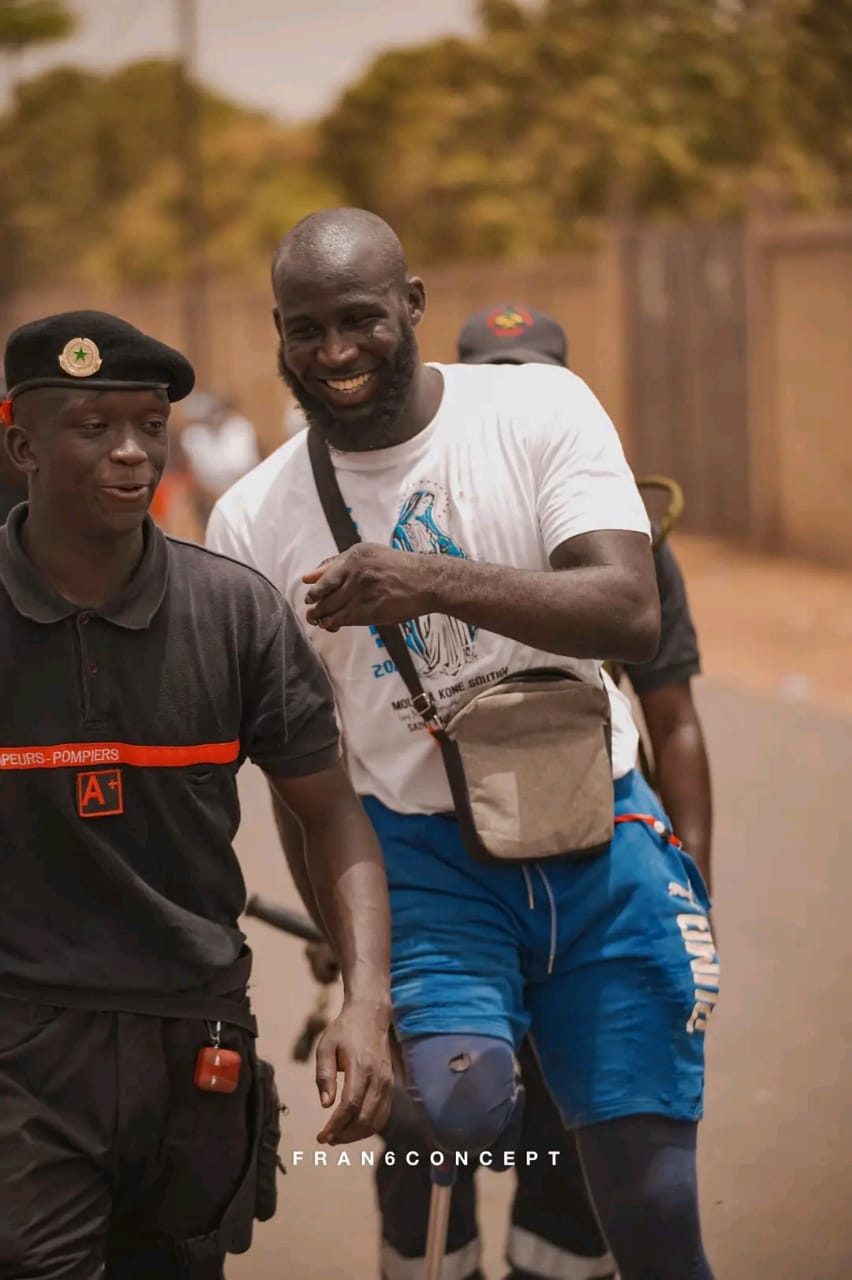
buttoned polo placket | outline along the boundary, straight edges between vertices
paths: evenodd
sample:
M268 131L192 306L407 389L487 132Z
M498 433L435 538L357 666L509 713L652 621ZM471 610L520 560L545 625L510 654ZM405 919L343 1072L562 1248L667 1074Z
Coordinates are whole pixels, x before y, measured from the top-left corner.
M75 615L75 638L78 655L78 665L83 725L93 729L107 728L111 721L111 707L109 669L109 640L107 629L110 625L92 611L84 610Z

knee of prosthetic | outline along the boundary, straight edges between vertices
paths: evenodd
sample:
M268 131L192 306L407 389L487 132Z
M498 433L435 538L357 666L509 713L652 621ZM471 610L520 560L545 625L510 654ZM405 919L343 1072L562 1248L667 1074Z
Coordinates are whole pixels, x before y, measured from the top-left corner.
M466 1034L422 1036L405 1042L403 1046L409 1092L428 1124L431 1136L437 1146L446 1152L467 1152L474 1157L489 1149L496 1156L513 1149L520 1133L523 1104L523 1090L511 1044L494 1037ZM505 1168L501 1160L493 1159L494 1170Z

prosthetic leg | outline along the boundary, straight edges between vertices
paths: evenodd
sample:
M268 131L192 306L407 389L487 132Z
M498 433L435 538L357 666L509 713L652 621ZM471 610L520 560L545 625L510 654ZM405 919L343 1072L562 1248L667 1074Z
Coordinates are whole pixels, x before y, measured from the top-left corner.
M499 1140L507 1149L512 1147L520 1129L522 1092L519 1071L511 1046L492 1037L468 1034L429 1036L425 1047L418 1045L409 1050L409 1058L419 1060L419 1092L433 1127L438 1119L437 1131L432 1138L436 1149L444 1154L444 1163L430 1167L431 1192L424 1265L425 1280L440 1280L446 1253L452 1194L458 1175L452 1149L486 1150ZM322 938L312 921L276 904L252 895L245 913L293 935L314 942ZM293 1052L296 1060L305 1061L327 1020L327 991L307 1021ZM392 1035L391 1043L396 1075L402 1081L408 1073L398 1044Z
M523 1092L512 1046L497 1038L469 1033L430 1035L403 1044L405 1074L431 1131L436 1151L443 1153L443 1162L431 1168L431 1193L424 1272L425 1280L441 1280L453 1187L458 1176L454 1153L460 1150L478 1152L512 1148L520 1130Z

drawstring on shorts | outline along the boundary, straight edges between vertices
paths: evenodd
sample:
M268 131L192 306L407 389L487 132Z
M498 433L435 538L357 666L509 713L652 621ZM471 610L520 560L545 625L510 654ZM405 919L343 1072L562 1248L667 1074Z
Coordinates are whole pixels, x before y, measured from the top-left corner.
M550 885L539 863L535 862L534 866L544 886L549 901L551 918L550 946L547 969L548 976L553 972L557 940L557 918L555 898ZM533 887L527 864L523 864L521 868L527 889L528 906L531 911L535 911L535 903Z
M652 829L656 835L665 840L673 847L681 849L682 845L669 826L659 818L650 814L632 813L615 816L614 820L615 824L635 821L644 823ZM539 862L532 863L543 884L549 902L551 919L550 944L547 969L548 976L553 972L557 942L557 912L555 898L550 884ZM522 864L521 868L527 891L527 897L530 911L535 911L535 900L531 877L527 864Z

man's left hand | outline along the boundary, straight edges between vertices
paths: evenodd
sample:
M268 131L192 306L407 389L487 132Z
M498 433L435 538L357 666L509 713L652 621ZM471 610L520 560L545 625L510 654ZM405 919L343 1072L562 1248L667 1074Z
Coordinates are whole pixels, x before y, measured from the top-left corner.
M343 1071L344 1081L339 1103L334 1113L317 1137L317 1142L335 1145L362 1140L383 1129L390 1113L393 1087L393 1070L390 1052L387 1017L380 1005L369 1001L345 1003L339 1016L328 1026L318 1045L316 1055L316 1080L322 1106L328 1108L334 1104L337 1091L337 1073Z
M334 633L343 626L364 625L390 625L403 623L430 611L428 598L438 556L395 550L376 543L360 543L324 562L302 579L310 588L305 597L308 623Z

